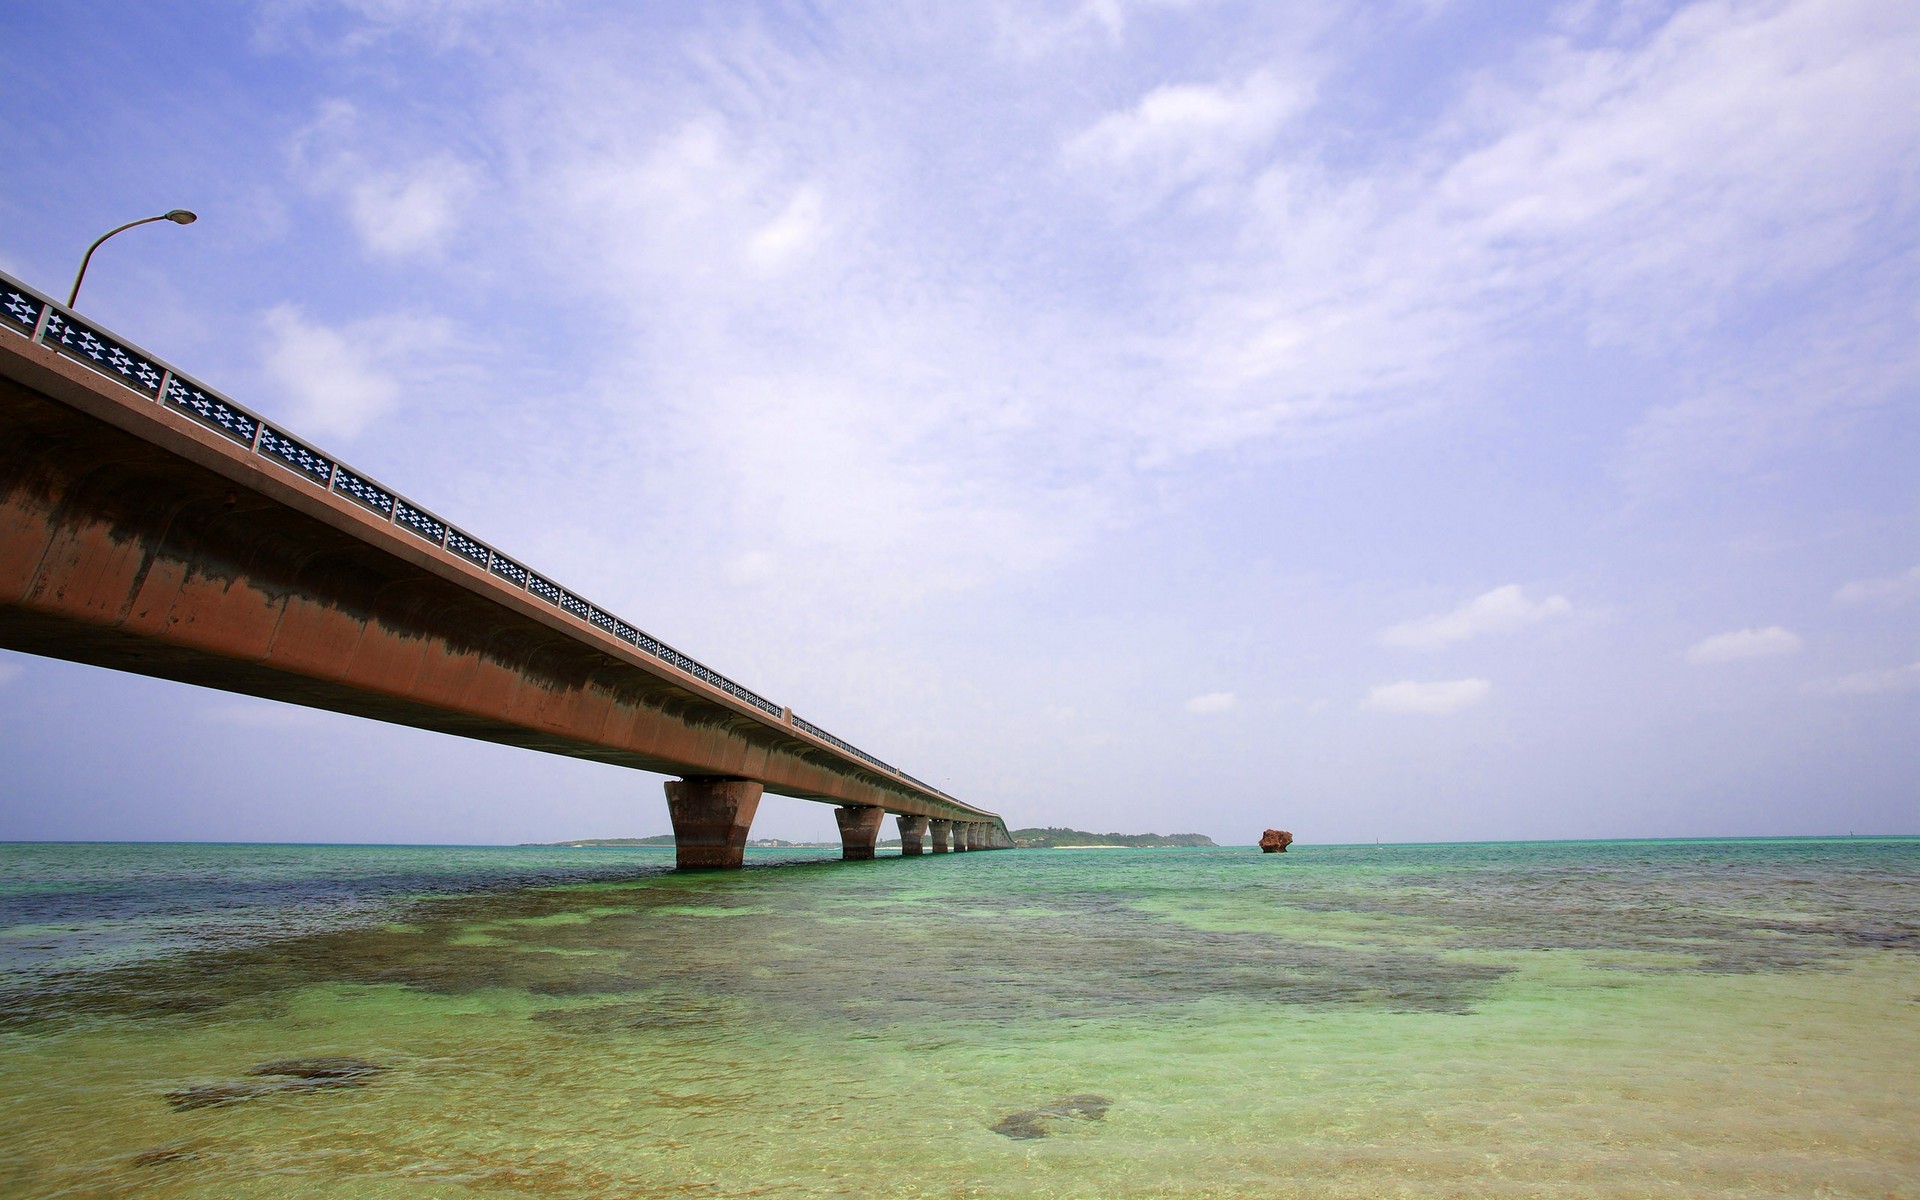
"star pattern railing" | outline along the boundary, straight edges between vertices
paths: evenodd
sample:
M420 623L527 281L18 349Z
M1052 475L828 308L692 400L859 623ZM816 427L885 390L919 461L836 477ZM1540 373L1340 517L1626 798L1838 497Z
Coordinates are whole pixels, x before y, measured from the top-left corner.
M952 796L905 773L776 704L519 563L388 488L272 425L262 418L127 341L97 327L7 274L0 272L0 325L50 348L229 439L317 487L358 504L402 530L766 714L918 788L958 804Z

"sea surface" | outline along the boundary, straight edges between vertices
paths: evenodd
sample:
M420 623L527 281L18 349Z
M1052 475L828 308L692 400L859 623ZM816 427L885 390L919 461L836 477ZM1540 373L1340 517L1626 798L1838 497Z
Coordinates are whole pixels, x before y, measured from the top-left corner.
M1920 1197L1920 840L1864 838L1419 846L1017 851L842 863L830 852L751 851L746 871L679 875L656 849L0 844L0 1197L1091 1197Z

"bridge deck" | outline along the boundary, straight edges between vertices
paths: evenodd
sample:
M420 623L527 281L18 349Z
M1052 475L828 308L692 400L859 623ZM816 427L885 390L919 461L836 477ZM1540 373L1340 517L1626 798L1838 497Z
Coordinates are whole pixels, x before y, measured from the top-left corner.
M533 749L678 776L755 780L777 794L988 827L995 843L1005 835L998 817L925 785L683 655L111 335L0 275L0 414L0 646Z

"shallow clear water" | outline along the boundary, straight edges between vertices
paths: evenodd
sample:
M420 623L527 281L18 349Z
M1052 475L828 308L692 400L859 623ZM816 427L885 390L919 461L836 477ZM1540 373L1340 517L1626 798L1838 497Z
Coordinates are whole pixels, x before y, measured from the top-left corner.
M658 850L0 845L0 1196L804 1196L1920 1196L1920 839L1297 848L1284 856L1229 849L1006 852L841 864L825 853L756 852L746 872L676 875ZM263 1064L325 1056L370 1064L323 1080L251 1073Z

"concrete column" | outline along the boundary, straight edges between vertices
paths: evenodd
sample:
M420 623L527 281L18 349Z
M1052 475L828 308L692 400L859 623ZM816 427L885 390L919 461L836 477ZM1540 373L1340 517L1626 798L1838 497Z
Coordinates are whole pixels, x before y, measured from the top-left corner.
M923 852L923 845L929 822L928 817L905 814L897 814L896 819L902 843L901 856L920 856Z
M885 816L885 809L875 806L836 807L835 814L843 841L843 860L869 860L875 858L875 847Z
M967 831L969 823L955 819L952 826L953 840L953 848L955 852L964 852L972 849Z
M967 829L968 850L973 851L985 849L981 823L975 822L968 822Z
M678 868L741 868L748 832L764 788L759 781L720 776L697 776L664 783L675 839Z
M950 820L932 818L929 822L930 852L936 854L943 854L949 852L949 839L953 824Z

